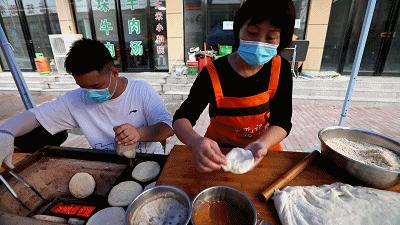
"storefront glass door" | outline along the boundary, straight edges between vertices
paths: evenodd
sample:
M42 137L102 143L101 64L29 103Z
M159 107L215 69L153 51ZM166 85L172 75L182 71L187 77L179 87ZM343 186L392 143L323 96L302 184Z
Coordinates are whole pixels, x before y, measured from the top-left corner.
M377 1L374 12L360 68L360 75L399 75L400 67L400 48L398 44L399 38L397 34L399 31L399 16L400 0L382 0ZM368 1L358 0L350 1L337 1L333 3L323 55L322 70L335 70L340 73L346 74L350 74L353 64L367 7Z
M390 48L384 68L383 74L391 75L396 76L400 76L400 16L398 16L394 31L388 34L391 38L391 43Z
M27 24L32 40L35 53L43 53L46 58L52 59L53 55L48 34L60 34L61 32L57 14L54 0L46 0L48 1L40 0L41 1L22 0L24 11L26 18ZM51 13L52 17L49 17ZM48 5L49 1L51 4ZM52 20L49 19L52 18Z
M32 70L32 61L30 60L30 56L28 50L28 44L25 39L18 13L18 10L15 1L11 0L5 0L0 2L1 24L8 39L11 45L14 50L14 54L16 62L20 69L27 70ZM1 58L2 66L3 70L10 70L3 55L1 50Z
M386 35L388 31L387 28L390 19L389 15L393 8L395 1L391 0L380 0L382 1L377 1L366 44L360 68L360 73L367 75L373 75L379 73L386 57L385 54L390 46L386 46L386 43L390 37ZM351 71L360 35L365 13L368 1L359 1L360 4L358 5L353 26L353 31L349 43L349 47L347 50L344 72L349 74Z

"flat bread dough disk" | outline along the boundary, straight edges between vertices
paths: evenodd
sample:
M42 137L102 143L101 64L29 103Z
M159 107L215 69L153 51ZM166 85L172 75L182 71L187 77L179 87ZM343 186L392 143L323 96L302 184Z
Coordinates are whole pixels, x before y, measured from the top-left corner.
M69 186L69 190L72 195L77 198L85 198L89 196L94 192L96 184L94 179L93 176L88 173L80 172L81 173L77 173L70 179Z
M254 163L254 158L252 152L248 150L246 150L242 148L233 148L226 156L227 165L226 166L222 166L223 170L227 172L231 172L237 174L243 174L249 171L252 167Z
M133 181L126 181L120 183L112 188L108 196L108 201L111 206L120 206L122 207L127 206L141 193L143 189L140 184L137 183Z
M159 175L160 171L160 166L157 162L151 161L145 161L147 162L143 162L137 165L132 172L132 177L137 180L141 182L147 182L155 178Z
M66 222L68 221L63 218L54 216L38 214L39 215L35 215L32 217L38 220L53 222L58 223L68 223Z
M102 209L89 218L87 225L125 225L125 212L123 208L119 207L110 207Z

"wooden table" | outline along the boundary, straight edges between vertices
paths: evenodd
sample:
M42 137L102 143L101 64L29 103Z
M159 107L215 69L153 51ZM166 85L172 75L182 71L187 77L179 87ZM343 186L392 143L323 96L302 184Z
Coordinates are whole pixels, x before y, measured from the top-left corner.
M156 184L174 185L184 190L192 199L201 191L210 186L224 185L231 186L240 190L245 193L254 203L262 219L272 224L280 224L279 219L274 207L272 199L265 203L258 195L275 180L281 176L286 171L307 155L309 153L295 152L269 152L264 160L254 170L242 175L233 174L220 171L209 173L200 173L196 171L193 163L190 150L185 146L175 146L171 152L169 157ZM292 181L288 184L291 186L302 185L317 185L330 184L338 181L354 185L362 185L362 183L344 172L338 169L323 159L318 159L307 168ZM387 190L400 192L400 184L399 184Z

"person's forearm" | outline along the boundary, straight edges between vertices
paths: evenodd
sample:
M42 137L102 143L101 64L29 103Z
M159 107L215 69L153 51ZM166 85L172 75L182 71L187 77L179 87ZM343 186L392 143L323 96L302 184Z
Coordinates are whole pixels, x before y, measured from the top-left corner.
M9 132L13 134L15 138L16 137L21 136L31 131L40 125L35 116L32 112L28 111L25 111L10 118L0 125L0 130L4 130Z
M195 140L202 137L193 129L193 128L189 120L184 118L183 118L175 121L173 125L175 133L181 142L185 144L191 148L193 148L192 145L196 143Z
M271 126L270 128L269 126L265 133L257 140L265 144L265 148L268 149L279 143L286 137L287 133L284 129L278 126Z
M148 142L161 141L165 140L169 137L173 135L173 131L171 127L166 124L162 122L156 124L151 126L138 128L138 131L140 135L140 141Z

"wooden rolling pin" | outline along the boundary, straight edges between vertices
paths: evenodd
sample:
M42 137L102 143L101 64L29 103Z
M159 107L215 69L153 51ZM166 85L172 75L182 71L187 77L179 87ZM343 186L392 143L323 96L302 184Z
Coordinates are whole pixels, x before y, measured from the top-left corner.
M314 158L320 154L319 151L313 151L313 152L309 154L303 159L284 174L280 177L272 184L266 189L262 192L263 199L267 201L272 195L275 190L281 188L285 186L299 174L312 162Z

